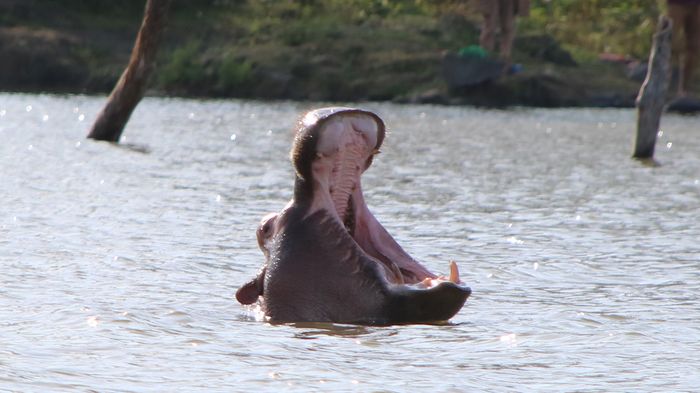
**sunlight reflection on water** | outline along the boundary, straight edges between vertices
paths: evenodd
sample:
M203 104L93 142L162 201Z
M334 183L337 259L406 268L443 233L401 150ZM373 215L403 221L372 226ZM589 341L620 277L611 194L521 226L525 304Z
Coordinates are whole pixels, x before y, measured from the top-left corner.
M1 94L0 99L0 207L0 258L3 268L0 291L0 387L15 391L228 391L245 390L404 391L410 389L545 391L692 391L699 386L700 240L700 142L697 118L665 116L657 154L661 168L644 167L629 159L634 118L632 110L479 110L474 108L365 104L383 117L390 131L382 153L363 180L368 205L407 250L434 270L444 274L449 259L458 261L462 278L475 291L465 307L449 324L378 327L319 324L272 325L262 322L258 311L238 305L232 295L239 285L254 275L263 260L255 242L255 227L265 213L279 210L291 196L292 170L287 158L294 124L310 104L146 99L133 115L121 147L83 139L103 102L101 97Z

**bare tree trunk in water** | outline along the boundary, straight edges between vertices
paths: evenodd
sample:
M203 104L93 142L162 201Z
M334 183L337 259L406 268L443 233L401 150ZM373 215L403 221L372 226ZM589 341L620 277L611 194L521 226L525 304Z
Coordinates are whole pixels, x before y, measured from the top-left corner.
M672 23L668 17L660 16L657 31L654 35L652 48L650 56L647 75L636 100L637 112L637 133L633 157L640 159L653 159L654 150L667 91L669 87Z
M125 126L129 119L132 112L143 97L148 79L154 68L157 51L166 22L167 14L171 0L147 0L143 19L128 65L110 95L106 104L93 125L88 137L93 139L118 142Z

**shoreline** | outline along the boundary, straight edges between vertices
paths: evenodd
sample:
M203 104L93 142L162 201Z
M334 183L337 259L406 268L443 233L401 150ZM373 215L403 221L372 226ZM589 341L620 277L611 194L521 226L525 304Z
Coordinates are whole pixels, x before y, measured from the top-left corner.
M355 20L344 20L328 10L307 14L310 9L290 4L272 4L265 10L249 5L242 8L212 5L195 6L181 2L174 8L147 92L148 96L219 99L287 100L301 102L384 102L472 106L490 108L533 107L632 108L643 79L639 72L630 75L631 56L614 57L618 61L609 61L575 47L576 56L553 37L531 26L523 29L514 46L513 60L518 66L518 73L465 87L451 88L444 70L445 55L478 41L478 24L471 14L446 8L439 14L420 13L362 17ZM114 8L112 18L105 19L104 8L73 5L64 10L28 0L5 6L5 22L0 32L0 91L12 92L66 94L109 94L127 63L142 11L141 5L125 9ZM268 12L267 19L260 20L262 10ZM695 83L691 96L700 89Z

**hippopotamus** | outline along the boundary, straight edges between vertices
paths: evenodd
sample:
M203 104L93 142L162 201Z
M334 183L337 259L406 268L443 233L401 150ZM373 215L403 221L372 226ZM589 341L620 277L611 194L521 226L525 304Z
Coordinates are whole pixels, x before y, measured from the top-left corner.
M240 287L236 293L237 301L246 305L260 301L261 308L269 322L325 322L376 325L440 322L448 320L460 310L472 291L461 282L456 263L450 262L449 276L439 276L431 272L407 253L369 211L362 192L361 176L370 166L385 138L385 126L380 117L369 111L350 108L332 107L310 111L299 121L290 155L295 174L293 198L280 212L264 216L257 229L257 242L266 260L257 276Z

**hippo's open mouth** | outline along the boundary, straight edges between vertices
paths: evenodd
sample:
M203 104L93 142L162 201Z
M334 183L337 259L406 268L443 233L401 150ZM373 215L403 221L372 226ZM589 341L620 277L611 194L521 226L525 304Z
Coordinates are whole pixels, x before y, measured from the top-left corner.
M361 184L361 175L371 164L385 137L384 123L372 112L345 108L326 108L309 112L300 123L291 152L291 159L295 170L294 197L280 213L265 216L257 230L257 241L267 260L257 277L242 286L235 295L241 304L252 304L261 296L263 309L270 321L323 321L377 324L420 322L447 320L459 311L472 291L460 283L456 264L451 261L449 277L436 276L405 252L370 212L364 200Z
M381 266L387 281L393 284L417 284L424 287L429 287L446 280L456 283L460 283L456 263L450 262L450 277L437 277L405 252L368 209L363 196L361 184L361 175L370 165L374 155L379 154L379 149L385 136L385 129L373 114L365 112L357 112L331 118L320 127L317 134L316 154L311 165L311 174L313 181L313 203L308 215L320 210L325 210L344 227L362 251ZM304 118L303 122L311 123L317 120ZM318 112L312 112L308 116L318 116Z

